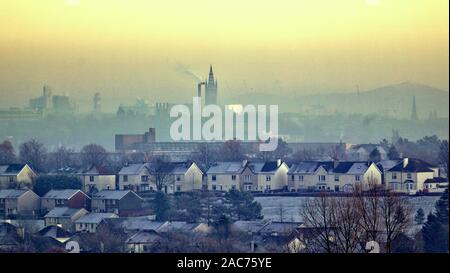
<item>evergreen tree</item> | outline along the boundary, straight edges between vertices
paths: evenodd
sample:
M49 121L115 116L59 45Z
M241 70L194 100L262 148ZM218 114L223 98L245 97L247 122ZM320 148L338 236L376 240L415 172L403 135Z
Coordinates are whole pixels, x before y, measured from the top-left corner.
M422 232L424 244L424 248L425 252L438 253L448 253L449 249L449 235L448 214L449 210L448 205L448 191L446 191L442 197L436 202L435 209L435 213L429 213L427 221L422 228Z
M216 231L219 238L228 239L231 233L231 225L232 223L230 218L224 214L222 214L218 219L214 221L213 225Z
M155 195L153 202L153 204L154 212L156 216L156 220L161 221L167 220L168 216L168 211L169 213L170 207L169 200L166 194L158 191Z
M252 194L248 192L245 192L232 189L225 196L225 203L229 204L229 215L231 219L236 220L253 220L261 218L261 206L258 202L254 201L254 198Z
M400 156L395 146L393 145L391 145L388 151L388 154L387 155L390 160L398 159Z
M81 189L82 185L81 180L77 177L61 175L41 175L34 181L33 186L33 190L36 194L40 196L44 196L47 192L53 189L57 190L68 189Z
M425 216L424 212L422 208L419 208L417 211L414 219L415 219L416 224L421 225L425 222Z
M378 149L376 147L369 155L369 160L374 162L378 162L381 161L381 155Z

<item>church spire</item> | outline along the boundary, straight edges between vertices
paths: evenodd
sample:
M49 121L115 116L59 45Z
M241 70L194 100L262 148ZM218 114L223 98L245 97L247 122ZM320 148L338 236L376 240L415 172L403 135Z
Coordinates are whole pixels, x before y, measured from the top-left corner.
M214 82L214 75L212 65L210 65L210 68L208 82L211 84L215 83Z

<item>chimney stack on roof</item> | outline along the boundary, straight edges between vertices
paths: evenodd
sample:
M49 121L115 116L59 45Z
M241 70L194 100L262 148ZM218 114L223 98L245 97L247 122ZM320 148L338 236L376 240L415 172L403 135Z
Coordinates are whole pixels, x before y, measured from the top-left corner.
M403 168L407 168L405 167L407 166L409 162L408 158L403 158Z

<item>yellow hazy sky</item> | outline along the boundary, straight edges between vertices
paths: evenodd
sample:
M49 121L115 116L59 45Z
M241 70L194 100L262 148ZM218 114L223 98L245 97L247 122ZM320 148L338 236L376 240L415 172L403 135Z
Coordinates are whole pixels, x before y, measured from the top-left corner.
M327 91L354 91L356 84L363 90L406 81L418 82L448 90L449 0L209 0L0 0L0 92L15 94L9 98L11 102L26 102L27 97L40 94L43 83L48 83L58 92L67 92L78 98L87 97L98 91L105 97L125 100L139 96L154 100L160 97L169 99L186 98L195 93L195 81L179 71L178 66L183 65L205 78L211 62L219 79L219 93L224 97L252 91L270 92L274 90L281 92L303 94Z

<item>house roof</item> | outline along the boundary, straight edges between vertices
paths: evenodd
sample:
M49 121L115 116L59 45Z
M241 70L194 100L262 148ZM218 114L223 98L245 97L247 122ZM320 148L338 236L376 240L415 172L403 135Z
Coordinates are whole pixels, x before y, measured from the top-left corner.
M27 164L11 164L7 165L0 165L0 176L8 176L15 175L19 174L26 165Z
M218 162L214 164L208 169L207 174L241 174L244 169L242 162Z
M64 189L62 190L51 190L44 195L43 198L54 199L63 199L67 200L69 199L77 193L82 191L81 190L73 189Z
M289 170L288 174L312 174L316 172L322 166L328 173L333 174L350 174L354 175L359 174L364 174L372 163L364 161L344 161L335 163L331 161L308 161L304 162L293 163Z
M238 220L232 224L232 228L244 232L248 232L257 233L263 228L271 222L269 220L255 221L246 221Z
M75 223L83 223L96 224L100 223L103 219L108 218L115 218L119 217L115 214L113 213L90 213L85 215L84 215L78 219Z
M153 244L158 242L163 238L157 232L153 231L139 231L133 235L129 238L126 241L127 244Z
M56 238L67 238L72 236L72 234L64 229L58 226L47 226L40 230L38 233L40 236Z
M163 172L171 173L172 174L185 174L188 169L190 168L193 163L192 161L184 161L182 162L166 162L162 165L158 166L152 163L131 164L122 168L119 173L119 175L136 175L140 173L144 168L146 168L150 171L153 169L158 168L158 171Z
M270 162L265 162L263 166L261 168L261 172L272 172L276 171L279 167L278 162L276 161L268 161Z
M356 174L364 174L367 170L369 167L371 163L369 162L341 162L339 163L338 163L336 168L333 169L333 173ZM345 166L341 168L341 165L345 165Z
M28 191L29 190L20 190L10 189L6 189L4 190L0 190L0 199L4 199L8 198L9 199L18 198L22 195Z
M88 175L115 175L116 173L112 168L105 166L92 166L86 170L82 171L81 174Z
M105 218L101 221L114 229L127 230L145 230L147 231L152 230L157 231L164 226L168 222L153 221L144 216L145 217L129 217L109 218Z
M139 164L130 164L126 166L125 166L119 171L119 175L134 175L139 174L142 170L144 168L148 167L148 164L146 163L141 163Z
M72 167L66 166L68 167L64 167L52 170L49 172L47 173L50 175L64 175L77 174L81 172L81 168L79 167Z
M379 149L377 150L381 153L386 153L386 151L384 147L378 144L359 144L351 147L352 150L364 149L365 151L369 153L373 151L375 149Z
M190 223L183 221L170 221L160 227L157 231L160 232L165 232L175 230L183 232L191 232L195 230L197 228L202 225L204 225L204 223Z
M382 160L377 163L377 167L381 170L388 170L395 166L401 162L401 160Z
M432 168L434 167L430 164L418 159L409 158L407 163L405 167L403 161L402 161L393 167L388 170L390 172L433 172Z
M76 214L77 213L82 210L85 210L82 208L80 209L76 208L60 207L56 207L47 213L44 217L45 218L69 218Z
M318 168L322 167L327 171L331 170L333 167L333 162L329 161L302 161L304 162L299 162L292 164L289 170L290 175L291 174L308 174L315 173Z
M277 161L269 161L265 162L250 162L248 165L249 168L255 173L274 173L283 163L282 161L280 165L279 166Z
M93 199L102 199L119 200L121 199L131 192L132 193L133 193L140 198L139 196L130 190L102 190L92 195Z
M433 177L435 178L430 178L425 180L424 183L428 184L429 183L448 183L448 178L438 177Z
M265 226L258 232L262 233L271 234L276 233L280 235L284 234L285 235L290 235L292 232L300 227L302 223L298 222L271 222Z

